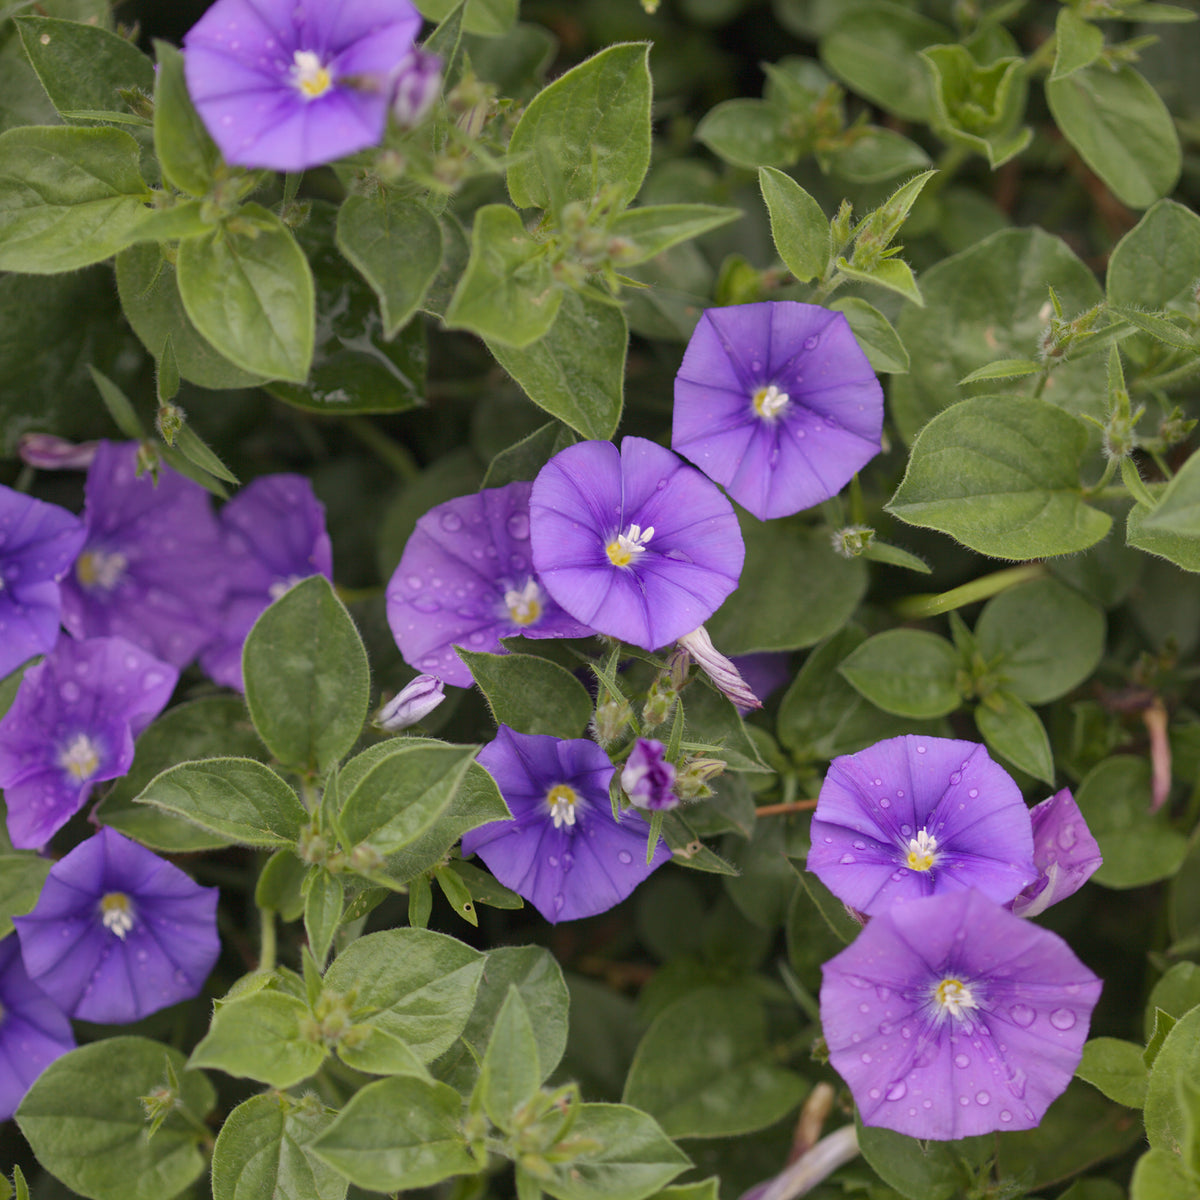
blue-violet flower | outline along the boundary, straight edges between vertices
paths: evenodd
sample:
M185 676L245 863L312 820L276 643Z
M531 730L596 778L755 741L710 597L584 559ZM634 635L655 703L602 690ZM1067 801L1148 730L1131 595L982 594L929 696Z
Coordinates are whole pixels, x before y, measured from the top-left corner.
M463 855L479 854L498 881L527 898L550 923L581 918L604 912L625 898L672 854L661 838L647 864L647 825L628 809L619 821L613 818L608 788L614 769L603 749L588 740L521 734L501 724L497 738L479 751L478 762L493 776L512 814L512 820L490 822L463 835Z
M1013 900L1012 911L1019 917L1032 917L1077 891L1103 862L1099 847L1069 789L1063 789L1030 810L1034 843L1033 858L1040 877Z
M33 981L71 1017L101 1023L129 1023L167 1006L197 995L221 951L216 925L217 888L200 886L180 869L107 826L72 850L52 867L35 908L28 915L14 918L26 967Z
M774 301L706 310L695 328L676 378L672 447L727 489L730 496L761 520L789 515L831 498L881 449L884 394L844 315L819 306L790 301Z
M388 732L397 732L417 724L437 708L445 700L444 685L442 681L431 675L421 674L411 681L389 701L381 707L375 719L375 725Z
M636 807L651 810L669 809L678 806L679 800L673 790L676 774L675 766L665 758L665 748L662 742L655 739L638 738L623 767L620 778L622 788Z

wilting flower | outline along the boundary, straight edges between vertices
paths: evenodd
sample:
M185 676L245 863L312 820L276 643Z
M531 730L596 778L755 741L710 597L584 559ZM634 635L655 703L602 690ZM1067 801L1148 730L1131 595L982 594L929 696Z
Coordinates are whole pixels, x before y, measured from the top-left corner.
M55 471L62 470L86 469L90 467L99 443L94 441L77 443L46 433L30 432L21 435L18 444L18 454L23 462L38 469Z
M547 594L533 568L530 546L530 482L517 482L447 501L420 517L387 588L387 618L401 654L409 665L457 686L470 687L474 679L453 648L501 653L500 637L522 635L532 638L589 636L591 630L571 617Z
M1062 789L1053 796L1035 806L1030 812L1034 843L1033 858L1040 877L1016 897L1012 905L1014 915L1032 918L1078 890L1103 862L1100 849L1069 789Z
M950 1140L1000 1130L1032 1128L1038 1124L1050 1103L1067 1088L1080 1059L1101 984L1056 934L1015 917L974 890L937 895L896 905L872 919L850 946L824 965L820 1002L822 1024L832 1064L850 1087L864 1124L886 1127L915 1138Z
M392 114L399 125L408 128L418 125L435 102L441 87L442 79L442 63L440 57L414 46L399 66L395 74L392 104Z
M26 967L33 981L71 1017L102 1023L127 1023L199 993L220 952L216 923L217 888L200 886L181 870L110 828L103 828L52 866L35 908L26 916L14 918Z
M647 810L661 810L676 807L680 801L673 791L676 773L674 765L665 759L665 749L661 741L653 739L638 738L623 767L620 778L622 787L634 805Z
M572 920L604 912L625 898L672 854L660 838L647 865L647 825L630 811L617 821L613 818L608 788L614 769L603 749L586 739L564 740L549 736L521 734L501 724L497 738L481 750L477 760L492 775L513 816L511 820L491 822L463 835L463 855L478 854L501 883L528 899L549 922Z
M445 698L443 682L434 676L423 674L417 676L379 710L375 722L380 728L390 732L400 731L418 723L438 707Z
M212 635L214 616L223 601L226 585L224 558L207 492L164 464L158 468L157 485L148 473L137 476L138 444L100 443L85 486L86 541L73 570L63 580L63 624L77 638L119 635L179 668L189 662Z
M743 712L752 711L762 707L762 702L741 674L734 662L716 650L706 629L702 626L678 639L678 643L701 668L720 693Z
M569 613L595 630L653 651L700 627L736 588L744 560L744 543L731 505L711 482L666 449L644 438L626 437L619 448L607 441L575 443L551 459L537 476L530 500L534 564L550 595Z
M29 978L22 960L17 936L13 935L0 940L0 1122L11 1117L31 1085L45 1067L76 1046L68 1017Z
M0 484L0 679L9 674L25 661L52 648L58 636L61 610L60 581L83 544L85 533L82 522L62 508L28 497Z
M676 378L672 447L725 487L731 497L760 519L782 517L810 507L838 493L854 474L881 450L883 391L844 316L816 305L780 301L708 309L695 328Z
M856 910L875 916L897 901L974 887L998 904L1006 903L1037 878L1029 813L1015 782L990 758L982 744L911 734L882 741L857 753L834 759L826 776L811 826L812 847L806 864L836 896Z
M133 740L167 704L178 678L177 670L121 638L101 638L78 641L63 637L43 662L26 671L11 707L0 721L0 788L4 789L9 834L14 847L40 848L85 802L94 784L125 775L133 761Z
M261 612L298 582L317 573L332 579L332 548L325 526L324 508L313 493L310 482L300 475L280 474L256 478L226 504L219 517L224 559L221 569L228 587L225 601L214 618L217 630L213 640L201 651L200 664L214 681L242 691L241 651L246 637Z
M228 162L243 166L295 171L326 163L378 143L384 132L397 64L405 59L420 28L421 17L409 0L363 0L334 4L316 0L218 0L184 37L185 74L189 93L206 127Z

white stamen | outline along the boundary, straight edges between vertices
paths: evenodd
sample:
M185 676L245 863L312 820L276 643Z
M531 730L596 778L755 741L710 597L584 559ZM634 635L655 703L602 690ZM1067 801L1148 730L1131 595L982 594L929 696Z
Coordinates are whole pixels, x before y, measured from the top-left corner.
M939 1016L948 1011L955 1019L963 1019L966 1010L977 1009L979 1005L970 988L960 980L955 978L945 978L936 985L933 997Z
M549 790L546 797L546 801L549 807L555 829L559 829L564 826L573 827L576 822L576 808L578 797L572 788L564 784L558 784Z
M96 744L86 734L77 734L65 749L59 753L58 765L80 782L86 782L95 774L100 764L100 756Z
M761 387L755 391L752 397L753 406L757 414L765 419L772 420L786 407L790 399L788 393L781 391L776 385L772 384L766 387Z
M107 552L100 550L91 550L81 554L76 563L76 574L80 582L87 588L96 587L111 592L123 578L128 564L126 556L119 551Z
M534 623L540 618L542 610L542 592L536 580L531 576L526 582L522 590L510 589L505 592L504 602L512 621L521 626L527 626Z
M931 869L935 861L938 844L936 838L923 827L914 838L910 839L907 860L907 864L910 869L921 871L927 871Z
M637 524L631 524L626 531L620 533L606 548L609 559L616 566L628 566L634 558L645 552L646 547L653 537L655 531L653 526L648 526L644 530Z
M294 54L294 62L291 72L294 85L306 99L314 99L324 94L332 85L332 78L327 68L322 64L318 55L314 51L296 50Z
M126 894L119 892L113 892L104 894L99 904L103 926L123 941L135 925L131 901Z

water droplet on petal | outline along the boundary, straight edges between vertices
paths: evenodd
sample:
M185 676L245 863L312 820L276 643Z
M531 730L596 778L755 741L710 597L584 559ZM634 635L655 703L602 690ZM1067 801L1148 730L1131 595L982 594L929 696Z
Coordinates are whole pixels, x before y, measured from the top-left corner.
M926 754L926 747L922 745L918 745L916 748L916 752L919 754Z
M999 1116L1001 1121L1008 1124L1012 1119L1012 1115L1010 1111L1006 1109L1000 1111Z
M846 853L839 860L840 864L845 865L855 864L856 859L852 854Z
M632 862L632 855L627 851L623 850L618 853L618 858L621 863L627 865Z
M887 1091L885 1098L890 1101L897 1101L903 1098L907 1093L907 1086L902 1079L893 1084Z
M1015 1024L1023 1028L1027 1028L1033 1024L1036 1016L1035 1010L1026 1005L1017 1003L1009 1008L1009 1015Z
M886 797L882 797L880 800L880 806L883 808L890 808L890 800Z
M949 778L949 782L951 786L957 786L961 781L961 773L957 771L951 774Z
M515 513L509 517L506 523L506 527L510 536L517 540L523 540L529 537L529 521L528 516L522 513Z
M805 349L810 351L815 349L819 342L819 337L815 335L806 338L803 344Z
M973 799L978 797L979 793L978 789L973 788L968 790L968 796Z
M1064 1008L1052 1011L1049 1016L1049 1020L1052 1026L1061 1031L1066 1031L1072 1029L1075 1025L1077 1020L1076 1015L1073 1011Z
M966 1069L970 1064L970 1057L962 1052L954 1057L954 1064L961 1069Z
M863 1052L860 1056L861 1061L865 1064L868 1064L872 1062L872 1055L868 1052Z

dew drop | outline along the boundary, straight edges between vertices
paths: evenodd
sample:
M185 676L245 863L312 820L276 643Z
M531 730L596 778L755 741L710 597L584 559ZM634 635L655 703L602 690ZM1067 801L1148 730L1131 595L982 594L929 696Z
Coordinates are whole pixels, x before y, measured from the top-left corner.
M1005 1123L1009 1123L1012 1119L1012 1115L1010 1111L1006 1109L1002 1109L999 1114L1000 1120Z
M529 535L529 517L522 513L515 513L509 517L506 523L506 527L510 536L517 540L525 540Z
M919 754L926 754L926 747L922 745L918 745L916 748L916 752Z
M1009 1008L1009 1015L1015 1024L1022 1028L1027 1028L1033 1024L1036 1014L1032 1008L1023 1004L1015 1004Z
M808 337L804 340L804 348L810 351L815 349L818 344L819 340L818 336L813 335Z
M871 1088L868 1093L869 1097L876 1100L880 1098L881 1092L879 1088Z
M886 797L882 797L880 800L880 806L885 809L890 807L891 801Z
M968 1106L970 1102L970 1098L965 1095L959 1097L959 1102L961 1106Z
M547 857L547 864L552 868L557 868L559 865L559 859L553 855Z
M875 989L878 999L885 1002L891 997L891 993L890 989L882 985L877 985Z
M1061 1031L1066 1031L1071 1029L1075 1026L1077 1019L1075 1013L1067 1008L1053 1010L1049 1016L1049 1020L1052 1026Z
M839 860L840 864L845 865L855 864L856 860L852 854L846 853Z
M968 796L973 799L978 797L979 793L978 789L973 788L968 790Z
M858 1006L860 1013L866 1014L870 1012L870 1006L867 1002L863 1002Z
M928 1110L928 1109L932 1108L933 1103L931 1099L927 1098L922 1103L922 1107Z
M976 1094L976 1102L982 1106L986 1106L990 1101L990 1095L985 1091L981 1091Z
M561 894L554 895L553 903L555 910L559 911L564 907L565 901L565 897Z
M957 786L961 781L961 772L955 771L949 776L949 782L951 786Z
M618 858L621 863L627 865L632 862L632 855L627 851L623 850L618 853Z
M862 850L866 849L866 843L861 841L854 841L853 845L855 849Z
M452 511L442 514L440 521L442 529L448 532L456 532L461 530L463 522L460 516Z
M963 1053L961 1053L955 1056L954 1061L955 1065L961 1069L966 1069L970 1064L970 1060L969 1056Z
M825 836L823 839L824 843L828 844L832 844L833 840L832 836Z
M865 1064L868 1064L872 1062L872 1055L868 1052L863 1052L860 1056L861 1061Z
M903 836L908 837L912 836L912 827L907 824L902 824L900 828Z
M1057 839L1060 847L1065 850L1073 847L1077 840L1077 827L1073 824L1068 824L1060 830Z
M893 1084L887 1091L885 1098L890 1101L897 1101L903 1098L907 1093L907 1086L902 1079Z

